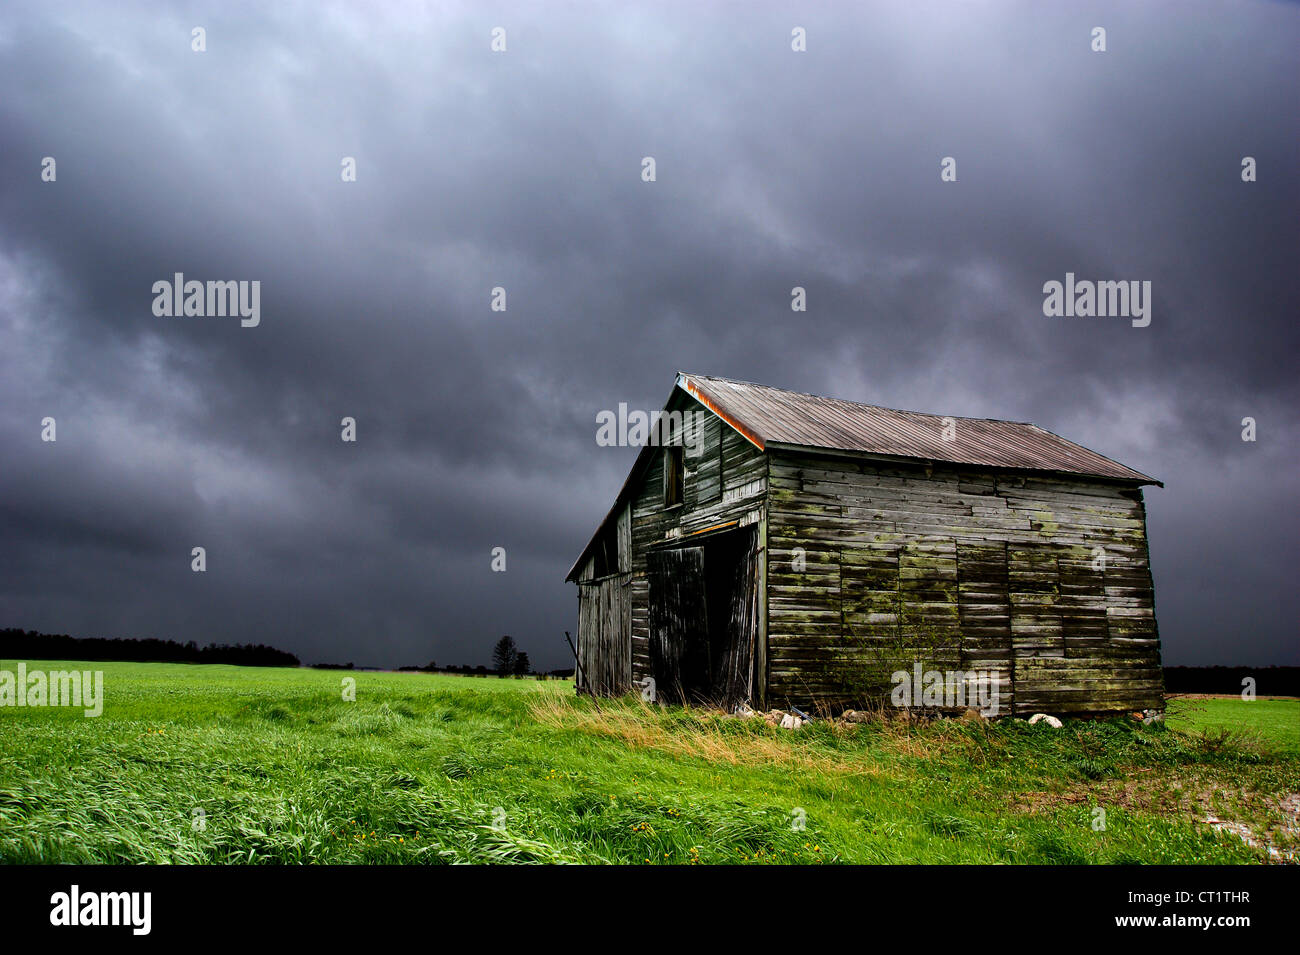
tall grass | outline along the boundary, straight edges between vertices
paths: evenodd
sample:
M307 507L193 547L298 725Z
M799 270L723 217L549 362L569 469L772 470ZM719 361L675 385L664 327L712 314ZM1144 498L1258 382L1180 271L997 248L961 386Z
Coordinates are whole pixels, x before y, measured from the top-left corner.
M648 706L633 698L591 704L567 683L476 679L419 673L395 674L118 663L84 665L107 673L104 714L91 720L70 709L0 709L0 859L8 862L237 863L613 863L660 864L883 862L1249 862L1266 860L1266 852L1200 822L1207 805L1285 843L1282 797L1300 790L1300 757L1269 742L1124 722L1067 723L1062 731L1019 723L874 721L851 728L816 722L794 732L701 710ZM341 698L342 677L356 679L356 702ZM1096 807L1106 808L1106 829L1093 828Z

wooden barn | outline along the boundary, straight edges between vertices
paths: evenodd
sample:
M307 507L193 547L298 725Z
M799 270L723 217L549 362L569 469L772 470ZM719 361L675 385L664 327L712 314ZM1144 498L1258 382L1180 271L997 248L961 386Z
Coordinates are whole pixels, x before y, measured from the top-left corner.
M840 705L888 699L900 672L983 673L995 682L1000 715L1040 712L1086 714L1163 710L1163 684L1142 488L1162 483L1031 424L897 411L721 378L680 374L651 441L645 444L612 507L566 577L579 586L578 677L580 691L609 696L653 684L656 699L762 707Z

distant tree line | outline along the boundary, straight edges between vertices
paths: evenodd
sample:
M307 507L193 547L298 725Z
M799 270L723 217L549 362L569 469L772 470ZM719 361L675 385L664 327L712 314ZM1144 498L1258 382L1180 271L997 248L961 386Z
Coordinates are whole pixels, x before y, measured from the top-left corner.
M435 672L485 677L489 675L521 677L534 675L540 679L571 677L574 672L573 668L548 671L534 671L527 652L519 649L513 638L507 635L502 637L494 646L492 655L493 663L492 667L463 665L438 666L434 660L423 666L403 666L398 670L409 672Z
M432 663L422 666L404 666L397 668L402 672L417 672L440 673L482 677L503 675L484 665L454 665L440 666ZM573 667L542 672L538 671L533 674L540 678L571 678L574 673Z
M1241 694L1243 687L1243 680L1251 677L1254 681L1254 691L1259 696L1300 696L1300 667L1292 666L1249 667L1205 666L1199 667L1176 666L1163 668L1167 693Z
M511 636L503 636L493 648L493 664L491 668L481 665L472 667L467 665L459 666L440 667L433 661L424 666L409 666L399 667L400 671L459 673L469 675L485 676L491 673L499 677L510 676L521 677L533 673L528 654L520 650ZM536 674L544 678L548 674Z
M296 655L262 644L209 644L203 647L192 641L183 644L172 640L123 638L75 638L65 634L54 635L14 628L0 629L0 657L15 659L33 659L220 664L251 666L295 667L301 664Z

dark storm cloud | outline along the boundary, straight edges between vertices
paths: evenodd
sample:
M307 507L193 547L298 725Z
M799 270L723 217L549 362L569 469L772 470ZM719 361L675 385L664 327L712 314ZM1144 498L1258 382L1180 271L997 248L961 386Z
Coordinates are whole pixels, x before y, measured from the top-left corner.
M1296 330L1296 69L1300 15L1294 7L959 5L915 12L855 5L633 8L624 6L350 10L342 7L6 8L0 22L0 532L0 624L79 633L274 642L309 660L484 662L493 639L511 632L541 665L559 666L577 603L561 578L615 495L635 452L595 446L597 410L661 405L679 368L925 411L1031 420L1167 481L1147 494L1162 635L1169 662L1295 663ZM1041 285L1072 270L1081 278L1151 280L1153 323L1043 317ZM180 270L189 278L261 280L263 320L155 318L150 286ZM188 570L193 545L208 548L208 574ZM358 444L338 440L343 415L358 419ZM789 311L793 285L808 288L809 312ZM1239 181L1244 155L1259 159L1259 182ZM41 157L58 159L58 182L39 182ZM938 181L942 156L957 158L958 182ZM808 28L808 53L790 51L792 26ZM490 549L507 547L508 572L490 572ZM1109 51L1090 52L1089 31L1106 26ZM58 419L59 442L41 443L39 421ZM1258 443L1238 438L1245 415L1259 419ZM507 288L508 312L489 311L489 291ZM342 157L357 158L358 182L340 182ZM496 25L507 28L508 53L487 48ZM191 52L190 29L206 27L208 52ZM656 157L658 182L639 179L645 155Z

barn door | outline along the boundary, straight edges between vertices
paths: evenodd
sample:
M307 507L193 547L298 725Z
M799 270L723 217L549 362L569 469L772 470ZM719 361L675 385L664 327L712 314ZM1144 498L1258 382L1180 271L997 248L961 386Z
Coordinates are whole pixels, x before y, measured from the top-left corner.
M714 679L719 702L729 710L752 699L754 658L758 624L758 560L757 535L752 530L743 536L743 544L737 555L729 591L730 598L724 645Z
M685 702L694 689L708 681L709 663L708 617L705 596L704 551L700 546L647 552L649 593L649 651L657 698L664 702Z

